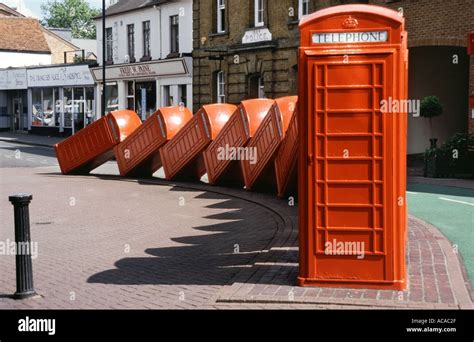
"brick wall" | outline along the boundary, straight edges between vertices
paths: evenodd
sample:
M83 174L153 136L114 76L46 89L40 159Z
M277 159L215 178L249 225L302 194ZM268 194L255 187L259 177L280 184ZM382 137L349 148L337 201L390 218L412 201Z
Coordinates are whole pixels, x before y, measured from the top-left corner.
M266 0L265 24L272 34L272 41L255 44L242 44L242 38L247 30L251 28L253 20L253 1L245 0L239 0L227 1L226 18L228 31L222 34L215 34L215 0L193 1L193 41L194 73L193 86L194 110L204 104L212 102L215 97L213 86L214 81L213 74L220 69L226 73L226 101L232 103L238 103L242 100L249 97L249 77L255 74L260 74L264 80L265 96L271 98L297 94L296 79L297 49L299 42L298 22L297 18L298 12L298 0L284 0L280 1ZM222 60L209 60L210 55L220 56ZM312 0L309 7L314 10L318 1ZM239 62L235 63L237 57Z
M237 103L246 97L248 88L247 75L259 69L264 72L266 94L270 97L280 96L297 93L296 84L296 71L293 66L297 63L296 49L299 41L297 18L289 18L289 8L293 7L294 11L298 13L297 0L267 1L267 11L268 26L276 42L276 47L245 52L236 52L244 63L237 65L233 63L234 53L219 53L224 57L224 61L209 61L208 56L215 53L206 52L206 49L227 49L239 43L251 20L253 0L235 0L227 2L227 27L231 27L228 33L218 35L213 34L213 7L215 0L193 1L194 35L194 91L195 107L212 101L212 73L219 68L229 73L228 100ZM409 34L409 47L426 46L467 46L467 32L474 31L474 6L472 0L410 0L404 1L370 0L364 2L397 10L402 8ZM356 3L365 1L310 0L310 11L314 11L343 3ZM470 93L474 95L474 57L470 59ZM474 134L474 120L468 111L469 131Z
M48 45L51 51L52 57L52 64L60 64L64 63L64 51L72 51L76 50L70 46L72 45L67 44L63 41L52 34L45 30L44 35ZM69 53L67 57L67 63L74 63L74 53Z
M474 30L474 4L472 0L454 0L450 1L440 0L398 1L387 4L385 0L371 0L371 4L389 7L395 10L402 8L406 21L406 26L409 33L409 47L422 46L458 46L467 47L467 33ZM474 59L471 55L470 63L469 82L469 93L474 95ZM471 115L471 111L469 108L468 113L468 125L470 134L474 134L474 120Z

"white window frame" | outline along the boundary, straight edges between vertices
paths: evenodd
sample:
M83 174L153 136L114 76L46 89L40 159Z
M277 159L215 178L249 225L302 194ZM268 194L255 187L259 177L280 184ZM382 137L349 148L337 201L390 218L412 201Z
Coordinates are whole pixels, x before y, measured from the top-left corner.
M298 13L298 18L300 19L304 16L309 14L309 0L299 0ZM304 5L306 5L306 14L304 10L304 9Z
M217 99L217 103L224 103L226 102L225 89L225 76L224 71L218 71L216 77L216 87Z
M223 33L226 31L225 22L225 13L226 7L225 0L216 0L217 4L217 33ZM223 30L222 31L222 27L223 25L225 29Z
M114 50L113 31L113 27L107 27L105 31L106 39L105 38L106 44L106 54L105 58L106 62L113 62L114 58ZM110 31L110 37L108 34Z
M258 79L258 98L265 98L265 92L264 77L262 76L261 75Z
M265 21L264 15L265 13L264 0L254 0L254 13L255 27L261 27L265 25L264 21Z

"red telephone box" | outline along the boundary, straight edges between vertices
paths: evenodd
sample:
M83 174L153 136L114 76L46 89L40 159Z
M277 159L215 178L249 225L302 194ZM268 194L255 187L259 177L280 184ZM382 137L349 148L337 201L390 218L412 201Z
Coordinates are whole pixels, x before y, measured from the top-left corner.
M299 106L298 110L299 146L298 162L300 226L300 266L298 282L301 286L320 285L324 286L390 289L404 289L406 285L405 255L406 233L406 149L407 113L395 113L383 106L384 101L405 101L407 97L407 73L408 67L407 35L404 29L404 18L396 11L373 5L342 5L318 11L304 18L300 24L301 42L299 53Z

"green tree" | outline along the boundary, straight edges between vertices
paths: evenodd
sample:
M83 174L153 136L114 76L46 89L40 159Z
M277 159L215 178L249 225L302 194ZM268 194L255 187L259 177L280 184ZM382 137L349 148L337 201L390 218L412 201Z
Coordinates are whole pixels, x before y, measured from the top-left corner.
M73 38L82 39L96 39L96 30L94 18L100 14L100 10L95 8L91 8L89 4L84 0L48 0L48 2L41 6L43 17L42 25L54 28L71 28Z
M433 140L433 133L432 118L439 116L443 113L443 107L438 97L434 96L428 96L423 99L422 99L420 107L420 113L421 117L428 118L429 118L431 134Z

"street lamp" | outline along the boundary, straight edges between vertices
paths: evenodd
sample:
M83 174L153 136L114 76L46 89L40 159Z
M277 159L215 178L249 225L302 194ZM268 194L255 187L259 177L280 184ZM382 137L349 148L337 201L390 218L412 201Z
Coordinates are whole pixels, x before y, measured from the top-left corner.
M102 116L106 116L106 31L106 18L105 14L106 10L106 0L102 0L102 78L103 82L102 95Z

